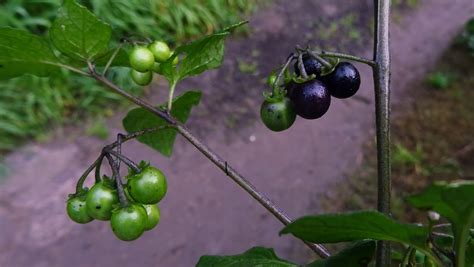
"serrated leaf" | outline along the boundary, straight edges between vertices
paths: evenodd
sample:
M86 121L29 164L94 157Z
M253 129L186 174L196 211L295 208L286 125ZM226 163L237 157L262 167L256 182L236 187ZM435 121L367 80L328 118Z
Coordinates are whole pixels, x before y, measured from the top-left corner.
M349 267L360 267L367 266L371 262L374 255L375 250L376 246L376 242L372 240L364 240L355 242L336 254L334 254L329 257L325 259L314 261L306 267L342 267L340 266Z
M47 76L57 68L61 64L56 56L55 56L48 43L41 37L22 30L7 28L0 28L0 80L8 79L26 74L32 74L38 76Z
M98 55L107 51L111 36L111 27L97 18L96 16L85 7L80 5L73 0L65 0L63 6L59 9L58 14L50 29L50 35L52 42L57 49L64 54L74 59L84 61L92 60Z
M242 254L237 255L225 256L202 256L196 266L199 267L223 267L234 266L232 267L243 266L250 267L254 266L258 266L265 267L263 266L274 267L295 267L299 265L297 265L281 259L276 255L273 249L260 247L255 247L248 250Z
M123 125L126 131L130 133L138 131L163 126L168 124L165 121L148 111L142 108L137 108L130 111L123 120ZM177 132L173 129L163 129L138 137L137 140L151 147L166 156L171 156L173 149L173 147ZM197 91L188 91L173 99L173 108L170 114L179 121L185 123L187 120L191 111L192 107L199 103L201 96L201 92ZM164 107L163 103L160 107Z
M433 184L420 194L409 197L408 202L413 206L420 209L432 210L437 212L442 216L448 219L451 223L454 236L454 245L457 255L461 255L461 251L465 251L466 246L469 239L469 232L471 227L474 223L474 181L461 181L452 183L438 182Z
M224 50L224 42L232 30L246 23L245 21L226 28L221 31L176 48L175 55L179 55L181 60L177 69L172 63L174 56L161 65L161 67L163 74L171 83L175 83L187 77L197 75L207 70L218 68L221 64L223 60Z
M303 217L296 220L283 229L279 234L286 234L290 233L303 240L316 243L333 243L360 240L361 239L368 239L394 241L412 246L424 252L430 253L427 245L428 227L400 223L376 211L361 211L355 212L336 214L329 214Z

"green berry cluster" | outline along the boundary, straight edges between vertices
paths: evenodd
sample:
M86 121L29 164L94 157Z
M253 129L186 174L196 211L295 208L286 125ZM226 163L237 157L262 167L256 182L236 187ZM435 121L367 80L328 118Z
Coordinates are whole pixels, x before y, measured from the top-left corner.
M173 56L173 52L169 48L168 44L162 41L155 41L146 46L135 46L132 50L129 56L130 66L132 67L131 72L131 76L133 81L138 85L145 86L151 83L153 77L153 73L161 74L160 64L166 62L169 58ZM173 60L173 64L177 65L179 60L176 55Z
M85 188L79 192L71 196L67 202L67 213L70 219L79 224L85 224L93 220L110 221L112 230L118 239L125 241L131 241L138 238L146 231L153 229L158 223L160 219L160 211L157 204L163 199L167 191L167 183L164 174L158 169L143 163L139 173L131 170L127 176L127 182L123 189L128 202L125 206L119 202L119 197L116 185L112 180L105 176L89 190Z

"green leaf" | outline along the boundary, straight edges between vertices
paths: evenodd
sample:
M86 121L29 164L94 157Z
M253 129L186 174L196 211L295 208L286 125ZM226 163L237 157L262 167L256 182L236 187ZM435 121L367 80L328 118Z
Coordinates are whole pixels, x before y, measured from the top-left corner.
M376 242L372 240L363 240L355 242L344 249L338 253L327 258L322 260L318 260L306 266L311 267L338 267L342 266L347 267L358 267L367 266L371 262L374 255L375 250L376 246Z
M383 214L376 211L362 211L358 212L337 214L330 214L302 217L287 225L279 234L286 234L290 233L303 240L316 243L333 243L358 240L363 239L369 239L393 241L406 244L412 246L425 252L429 251L426 240L428 236L428 228L426 227L409 224L405 224L399 223Z
M117 54L114 59L111 65L111 66L122 67L130 67L129 58L129 56L127 52L123 47ZM111 49L97 57L94 61L95 66L98 67L104 66L106 65L113 54L115 52L116 48L112 49Z
M123 125L127 132L131 133L142 130L163 126L168 124L164 120L145 109L141 108L137 108L130 111L123 120ZM151 147L166 156L171 156L173 150L173 146L177 132L172 128L160 130L146 134L137 138L137 140ZM173 99L173 108L170 114L179 121L185 123L187 120L191 111L191 108L199 103L201 96L201 92L195 91L189 91ZM162 108L166 104L162 104L159 108Z
M247 22L241 22L226 28L221 31L176 48L174 56L161 65L161 69L163 74L171 83L175 83L187 77L197 75L207 70L218 68L221 64L223 60L224 50L224 42L232 30L246 23ZM172 63L173 59L177 54L181 59L177 70Z
M244 266L249 267L256 266L265 267L265 266L272 267L295 267L299 265L297 265L281 259L277 257L273 249L258 247L254 247L239 255L223 256L202 256L196 266L199 267L211 267Z
M26 74L32 74L38 76L48 76L52 71L56 70L56 67L61 64L58 59L54 54L49 45L43 38L25 31L11 28L0 28L0 80L8 79Z
M50 37L55 47L64 54L74 59L84 61L92 60L98 55L107 51L111 35L111 27L99 19L85 7L78 4L73 0L65 0L63 6L59 9L58 14L50 29Z
M468 243L466 250L466 266L474 266L474 241L472 238Z
M461 181L452 183L438 182L433 184L420 194L409 197L408 202L413 206L420 209L432 210L437 212L442 216L446 218L451 222L454 236L454 248L456 252L457 261L464 261L466 247L468 242L470 229L474 222L474 181Z

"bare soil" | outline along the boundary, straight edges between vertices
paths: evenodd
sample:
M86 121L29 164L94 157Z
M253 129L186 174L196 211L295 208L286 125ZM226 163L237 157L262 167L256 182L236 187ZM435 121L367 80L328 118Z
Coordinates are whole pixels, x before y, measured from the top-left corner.
M276 234L283 226L183 139L178 138L172 158L165 158L141 144L134 142L126 145L124 151L129 157L137 160L144 159L161 168L168 177L169 187L168 194L161 204L162 219L157 229L146 233L138 241L127 243L116 241L107 223L95 222L85 225L77 225L68 220L64 210L67 194L73 192L75 180L98 154L104 142L91 137L81 137L77 128L63 132L49 144L30 144L6 158L11 172L0 188L0 266L193 266L202 254L237 254L253 246L274 247L279 255L292 259L307 260L309 252L303 244L289 236L281 237ZM268 8L258 12L250 21L251 33L248 39L239 38L229 42L223 68L182 84L178 90L202 89L204 93L202 104L195 109L189 125L210 146L293 217L324 211L314 199L336 183L344 183L344 177L361 163L363 142L373 136L374 106L356 100L334 101L329 111L322 119L315 121L298 120L290 130L282 133L271 133L257 119L263 85L262 78L283 60L296 44L304 45L318 41L319 26L353 13L359 14L352 27L363 26L358 37L341 48L336 41L323 41L318 45L332 47L370 57L371 53L370 36L367 29L371 14L369 1L313 1L278 1ZM471 0L432 0L422 1L418 9L404 12L404 19L398 24L393 23L392 36L393 65L392 80L394 101L405 101L410 99L409 85L424 77L474 10ZM372 76L369 67L358 65L363 81L359 95L373 100ZM239 70L242 58L247 62L258 63L257 70L250 75ZM162 102L164 87L152 87L149 101ZM121 132L120 115L108 122L113 133ZM346 36L338 36L338 40L345 40Z

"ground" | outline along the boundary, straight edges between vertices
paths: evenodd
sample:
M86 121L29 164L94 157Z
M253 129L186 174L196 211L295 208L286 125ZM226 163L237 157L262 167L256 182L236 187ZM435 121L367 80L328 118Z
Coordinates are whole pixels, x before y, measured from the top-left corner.
M161 168L168 177L168 194L161 204L162 220L157 228L131 244L116 241L107 223L96 222L83 226L68 221L64 210L67 194L73 192L75 180L94 159L104 144L103 140L78 136L77 128L63 130L54 141L47 144L31 144L6 158L11 171L0 187L0 266L192 266L202 254L236 254L256 245L275 247L279 255L305 261L309 253L303 244L289 236L281 237L277 234L282 225L183 139L178 138L172 159L165 158L141 144L132 142L123 148L126 155L137 160L144 159ZM195 111L189 123L190 127L211 148L223 157L292 217L324 212L316 199L337 183L344 183L345 177L361 163L364 142L373 137L373 101L369 104L357 100L333 101L329 111L322 119L315 121L298 120L290 130L282 133L271 133L256 119L264 85L261 80L290 53L295 44L304 45L317 42L324 47L332 47L370 57L371 44L366 30L356 31L356 25L366 29L369 22L370 5L351 6L341 0L328 2L312 1L279 1L267 9L263 9L251 18L249 39L237 38L229 42L223 68L182 84L178 90L203 89L203 103ZM392 24L392 40L393 66L392 77L393 99L396 103L410 100L412 84L423 78L473 12L472 1L466 0L450 1L422 1L416 9L406 11L400 21ZM338 28L334 32L345 32L354 42L335 43L319 38L322 32L320 24ZM373 100L372 76L369 67L358 65L363 81L359 95ZM163 101L164 87L159 83L150 89L149 101ZM121 131L119 115L108 122L114 134ZM327 21L340 22L335 26Z

